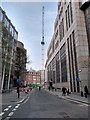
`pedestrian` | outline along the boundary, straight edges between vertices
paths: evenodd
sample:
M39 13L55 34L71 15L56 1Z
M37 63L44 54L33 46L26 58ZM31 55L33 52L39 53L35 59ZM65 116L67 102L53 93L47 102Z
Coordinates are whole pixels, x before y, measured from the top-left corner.
M53 91L53 85L52 78L49 82L50 91L52 89Z
M66 88L64 86L62 89L62 95L65 96L66 94Z
M20 96L20 92L19 87L19 83L17 83L17 89L18 99Z
M67 91L66 90L67 94L68 96L70 94L69 89L69 87Z
M41 86L39 86L39 92L41 90Z
M89 91L86 85L85 84L84 91L85 98L87 98L87 95L89 95Z
M49 92L50 90L50 85L48 88Z

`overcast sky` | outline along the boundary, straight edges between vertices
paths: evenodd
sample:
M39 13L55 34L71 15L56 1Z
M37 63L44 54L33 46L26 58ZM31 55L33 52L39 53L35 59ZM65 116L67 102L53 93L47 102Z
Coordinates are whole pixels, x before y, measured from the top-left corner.
M36 70L40 70L42 67L42 60L41 62L42 56L42 48L41 44L42 36L42 6L44 6L45 10L44 26L45 42L45 61L47 57L47 50L54 31L54 24L57 13L57 2L3 2L2 5L3 10L5 10L7 16L8 16L12 23L15 27L18 32L18 40L24 43L25 49L27 49L27 56L28 54L30 61L31 59L31 64L26 68L30 68L31 67Z

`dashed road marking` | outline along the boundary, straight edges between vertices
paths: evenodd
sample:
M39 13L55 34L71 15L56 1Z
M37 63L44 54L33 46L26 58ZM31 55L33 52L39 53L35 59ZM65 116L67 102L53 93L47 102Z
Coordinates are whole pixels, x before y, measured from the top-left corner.
M15 112L11 112L11 114L10 112L8 116L12 116L14 113Z
M20 104L17 104L17 106L20 106Z
M0 118L4 113L6 112L1 112L0 114Z
M16 111L16 109L11 110L14 111Z
M28 101L29 97L23 102L26 103Z
M5 110L4 108L4 111L8 111L9 109L10 108L6 108Z
M11 106L11 105L7 107L9 108L13 107Z
M14 107L16 108L20 107L18 106Z

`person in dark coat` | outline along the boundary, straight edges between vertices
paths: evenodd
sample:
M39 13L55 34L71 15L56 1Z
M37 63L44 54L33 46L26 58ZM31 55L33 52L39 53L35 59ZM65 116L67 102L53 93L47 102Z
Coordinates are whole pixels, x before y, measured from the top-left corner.
M17 89L18 99L20 96L20 92L19 87L19 83L17 83Z
M67 94L68 96L70 94L69 89L69 87L67 91L66 90Z
M52 78L49 82L49 88L50 90L53 89L53 85Z
M89 92L87 86L85 86L84 88L84 92L86 99L88 94L89 96Z
M62 95L66 96L64 95L66 95L66 90L67 90L64 86L62 89Z

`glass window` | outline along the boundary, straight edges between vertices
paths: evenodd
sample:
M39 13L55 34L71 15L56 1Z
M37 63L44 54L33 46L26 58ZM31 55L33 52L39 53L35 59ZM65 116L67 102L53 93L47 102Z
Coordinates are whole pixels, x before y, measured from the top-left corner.
M66 59L66 55L65 44L61 47L60 52L61 64L61 76L62 82L67 82L67 68Z
M70 15L69 6L69 4L67 8L68 16L68 24L70 28Z
M70 1L70 11L71 23L73 23L73 19L72 8L72 3Z
M68 30L68 22L67 13L67 9L65 13L66 17L66 30Z
M3 17L3 15L1 9L0 10L0 21L2 21Z

